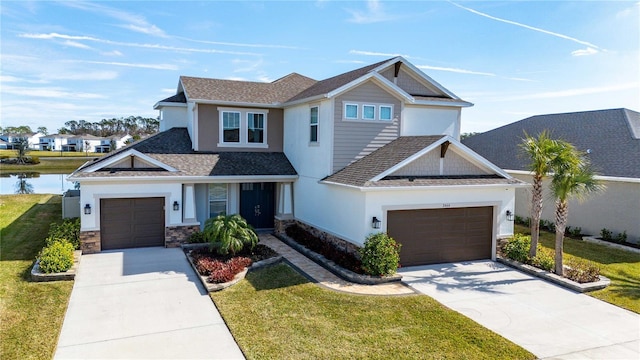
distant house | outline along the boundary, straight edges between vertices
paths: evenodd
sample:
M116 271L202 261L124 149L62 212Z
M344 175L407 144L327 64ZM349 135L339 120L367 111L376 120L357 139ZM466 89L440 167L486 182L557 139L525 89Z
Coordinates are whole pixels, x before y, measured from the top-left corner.
M107 153L121 148L128 144L133 138L131 135L127 134L125 135L114 135L106 137L101 139L100 145L95 148L95 152L100 153Z
M591 197L582 203L570 201L568 225L582 228L582 232L597 235L603 227L616 232L626 231L630 240L637 242L640 238L640 113L627 109L611 109L605 110L543 115L534 116L463 140L463 143L516 178L532 183L532 178L527 170L528 158L519 154L519 146L525 133L536 137L542 130L549 130L553 138L564 139L586 153L593 167L601 175L597 177L607 186L605 192ZM529 216L530 189L516 189L516 214L524 217ZM542 218L554 221L554 204L547 192Z
M53 134L42 136L39 140L38 149L44 151L64 151L63 147L68 144L68 139L75 136L71 134Z
M29 145L30 149L39 149L39 139L45 135L39 132L35 133L28 133L22 134L10 133L0 134L0 140L5 142L6 149L14 149L19 141L27 140ZM4 148L1 145L0 148Z

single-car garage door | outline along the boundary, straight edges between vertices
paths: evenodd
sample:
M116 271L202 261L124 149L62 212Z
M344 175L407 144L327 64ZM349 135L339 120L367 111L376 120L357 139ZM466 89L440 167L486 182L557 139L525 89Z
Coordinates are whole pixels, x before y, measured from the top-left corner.
M402 245L400 252L400 261L402 266L408 266L474 260L491 258L493 207L467 207L464 208L426 209L389 211L387 215L387 233Z
M133 198L129 199L101 199L100 225L101 229L101 246L102 250L139 247L164 246L165 237L164 232L164 221L165 217L164 206L164 198Z

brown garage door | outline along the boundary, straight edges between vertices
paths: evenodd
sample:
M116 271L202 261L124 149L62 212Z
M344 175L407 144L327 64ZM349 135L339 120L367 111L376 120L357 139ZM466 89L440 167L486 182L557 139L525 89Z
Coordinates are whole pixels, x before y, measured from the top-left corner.
M428 209L389 211L387 216L388 226L388 234L402 245L400 254L401 266L407 266L463 261L491 258L493 207L469 207L463 208Z
M134 198L130 199L101 199L100 205L101 209L100 217L101 225L101 246L102 250L138 247L164 246L164 220L165 216L164 207L164 198Z

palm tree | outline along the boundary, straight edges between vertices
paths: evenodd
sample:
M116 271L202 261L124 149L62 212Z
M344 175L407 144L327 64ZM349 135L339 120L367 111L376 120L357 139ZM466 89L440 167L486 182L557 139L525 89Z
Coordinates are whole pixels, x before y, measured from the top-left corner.
M555 167L551 183L551 190L556 200L555 221L556 230L555 239L555 273L561 276L563 275L563 244L564 234L568 217L568 200L571 198L582 200L593 193L601 190L605 188L595 178L595 174L590 168L587 160L572 146L570 147L574 157L572 163L565 163Z
M222 215L206 220L203 232L205 238L209 241L211 250L216 246L219 254L224 255L230 253L234 255L248 245L252 249L258 242L258 238L252 226L240 215L236 214L232 215Z
M532 199L530 213L531 244L529 256L533 259L536 255L539 237L540 220L543 208L543 181L545 176L552 170L554 166L564 163L568 165L573 163L576 159L572 157L571 145L561 140L555 140L551 138L548 131L544 130L539 134L537 138L530 136L525 132L525 137L520 145L521 150L530 158L529 168L533 175L533 180Z

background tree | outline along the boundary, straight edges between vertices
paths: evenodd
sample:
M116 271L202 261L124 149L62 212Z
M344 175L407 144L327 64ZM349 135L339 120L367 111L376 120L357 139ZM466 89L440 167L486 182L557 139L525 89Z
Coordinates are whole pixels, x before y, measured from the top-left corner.
M41 126L37 128L37 132L41 133L45 135L48 135L48 132L47 127Z
M33 133L32 128L31 130L30 126L25 125L24 125L16 127L14 126L9 126L4 128L4 132L7 133L18 134L22 134Z
M584 156L571 146L571 151L574 158L572 161L558 164L554 168L554 173L551 183L551 190L556 200L555 219L556 234L555 235L555 273L561 276L564 274L563 261L563 246L564 234L568 217L568 199L573 198L581 200L591 194L604 188L595 178L595 174L590 168L588 162Z
M28 139L24 138L17 141L19 142L14 143L14 148L16 151L17 164L26 164L27 156L28 152L30 151Z
M460 135L460 140L464 140L464 139L477 135L482 133L480 132L465 132Z

